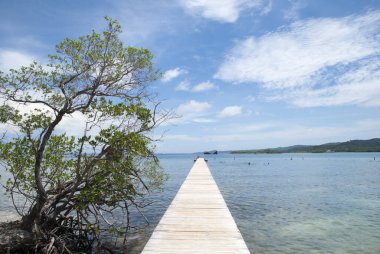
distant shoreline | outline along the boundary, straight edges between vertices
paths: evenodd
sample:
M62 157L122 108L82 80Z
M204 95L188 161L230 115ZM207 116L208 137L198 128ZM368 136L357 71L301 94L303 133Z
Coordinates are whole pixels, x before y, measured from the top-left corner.
M243 150L239 150L229 151L229 153L234 154L271 154L294 153L324 153L347 152L380 152L380 138L374 138L367 140L351 140L346 142L342 142L328 143L320 145L298 145L286 147L271 148L261 149Z
M322 152L316 151L313 152L309 151L294 151L290 152L276 151L231 151L225 153L234 154L305 154L316 153L314 154L321 153L332 153L330 154L339 153L376 153L380 152L380 150L376 151L335 151L331 152L321 151Z
M367 140L352 140L345 142L341 142L329 143L318 145L297 145L285 147L258 149L234 150L213 150L204 152L198 151L199 152L177 153L157 153L157 155L172 155L191 154L198 155L203 154L207 154L211 153L211 155L216 156L220 153L221 154L273 154L296 153L325 153L354 152L380 152L380 138L374 138Z

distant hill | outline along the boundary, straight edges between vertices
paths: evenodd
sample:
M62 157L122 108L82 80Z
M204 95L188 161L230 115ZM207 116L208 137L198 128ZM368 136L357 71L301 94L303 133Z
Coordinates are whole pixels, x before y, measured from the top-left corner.
M209 154L217 155L218 153L218 151L217 150L214 150L210 151L205 151L204 154L206 154L211 155Z
M380 152L380 138L373 138L375 139L363 140L352 140L345 142L328 143L320 145L298 145L286 147L270 148L266 149L250 150L244 150L230 151L230 153L238 154L247 153L314 153L337 152Z

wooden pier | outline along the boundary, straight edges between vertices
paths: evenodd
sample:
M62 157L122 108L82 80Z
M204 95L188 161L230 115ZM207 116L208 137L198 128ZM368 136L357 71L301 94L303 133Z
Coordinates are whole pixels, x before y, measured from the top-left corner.
M250 253L222 196L214 180L204 159L198 158L176 196L160 221L142 252L143 254L196 253L240 253L248 254Z

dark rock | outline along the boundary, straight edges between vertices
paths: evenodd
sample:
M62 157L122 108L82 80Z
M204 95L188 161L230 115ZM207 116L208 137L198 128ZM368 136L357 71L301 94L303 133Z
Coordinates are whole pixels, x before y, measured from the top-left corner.
M31 249L32 249L34 245L33 236L31 232L22 229L20 225L20 221L13 221L11 222L5 222L0 224L0 253L31 253Z

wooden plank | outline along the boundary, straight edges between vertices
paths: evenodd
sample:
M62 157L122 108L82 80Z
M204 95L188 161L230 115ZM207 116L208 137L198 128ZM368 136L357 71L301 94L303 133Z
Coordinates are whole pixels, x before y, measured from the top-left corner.
M185 253L215 253L246 254L250 253L217 186L205 161L203 158L198 158L193 166L173 201L155 229L151 237L142 252L144 254L158 253L160 254Z

